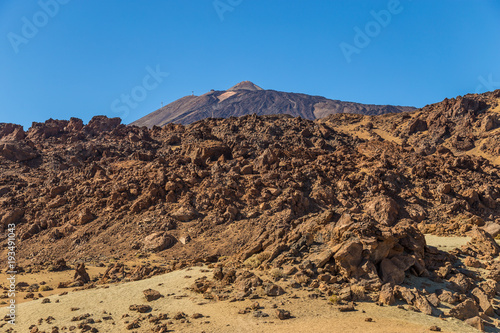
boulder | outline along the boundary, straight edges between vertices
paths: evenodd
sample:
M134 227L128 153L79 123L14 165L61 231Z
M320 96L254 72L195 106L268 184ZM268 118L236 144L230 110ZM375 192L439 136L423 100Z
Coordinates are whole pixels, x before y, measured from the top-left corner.
M143 243L143 249L147 251L156 252L162 251L169 248L175 244L175 238L171 235L159 232L157 232L149 235L144 238Z
M435 293L430 293L432 294L426 295L427 302L428 301L432 306L437 308L440 304L440 301L438 297Z
M395 304L395 300L394 293L392 286L388 283L383 285L380 292L378 301L382 304L389 305L393 305Z
M262 169L267 167L277 162L278 162L278 157L274 154L272 150L268 148L266 148L262 154L255 160L254 164L257 169Z
M427 315L432 315L433 311L433 309L431 305L425 296L420 294L421 293L417 293L416 296L415 300L414 305L419 311Z
M74 279L73 277L74 282L78 283L81 285L85 284L91 281L89 275L86 270L85 265L84 263L79 263L81 264L78 264L75 270Z
M0 123L0 141L19 141L24 139L25 137L25 133L23 129L23 126L15 124L7 123Z
M164 296L157 291L152 289L147 289L143 291L145 297L148 302L150 302L158 299Z
M484 226L480 228L482 229L492 236L494 238L500 234L500 224L495 222L486 222Z
M412 204L408 206L407 205L406 209L411 219L415 221L416 222L420 222L424 220L427 216L427 213L425 209L421 206L417 204Z
M343 244L341 248L334 254L335 263L339 272L346 277L350 277L356 273L360 264L361 264L362 258L363 245L359 241L351 240Z
M457 304L458 302L458 297L454 294L451 292L447 290L443 290L439 295L438 298L441 302L443 302L451 304Z
M197 216L197 212L190 206L182 206L172 214L172 217L182 222L187 222L192 220L196 218Z
M464 320L475 317L479 315L479 311L478 308L474 302L470 299L466 299L466 300L452 308L449 313L449 315L461 320Z
M102 132L106 132L114 130L117 127L121 124L121 119L116 117L114 118L109 118L105 116L94 116L84 128L84 131L95 134Z
M69 268L67 265L65 260L61 258L61 259L56 260L52 265L52 271L63 271L69 269Z
M443 194L447 194L451 193L452 189L451 185L448 183L443 183L439 185L438 185L437 189L438 193Z
M1 220L0 224L4 229L8 227L9 224L17 224L24 215L24 210L19 208L14 208L6 213L1 219Z
M392 285L400 284L404 281L405 275L405 271L393 263L391 259L384 258L380 264L381 279L383 283L389 283Z
M461 293L466 293L472 288L473 284L469 278L463 274L462 273L458 273L452 276L449 280L451 288Z
M267 296L276 296L283 295L285 292L282 287L272 283L269 283L264 286L265 292Z
M398 255L390 259L384 258L380 265L381 278L384 283L400 284L404 281L405 273L409 268L415 264L416 260L410 256Z
M412 305L414 304L415 300L415 294L408 288L398 285L397 284L394 288L394 295L397 299L404 300L407 304Z
M10 141L8 142L0 142L0 156L12 161L17 162L22 162L31 160L37 157L38 153L34 149L27 145L21 142Z
M227 159L231 159L231 149L224 143L220 141L206 140L201 142L194 145L186 145L184 148L185 154L190 157L192 162L199 161L200 164L204 164L209 158L212 161L216 161L219 157L223 156Z
M321 268L325 266L328 261L330 260L333 255L333 251L329 249L327 249L323 251L308 258L315 264L316 268Z
M496 120L494 116L492 115L486 115L483 119L481 123L481 130L487 132L485 131L489 131L495 128L496 126Z
M488 257L493 257L497 256L500 252L500 247L491 234L484 230L480 228L474 228L470 233L472 238L466 245L462 246L462 252L475 257L478 255Z
M78 214L78 225L83 225L88 223L94 220L97 217L93 214L92 214L89 208L85 208L80 212Z
M78 118L72 117L71 117L69 122L65 129L66 131L73 132L77 132L83 129L84 125L82 120Z
M243 175L249 175L253 173L254 172L253 167L252 165L246 165L241 168L240 173Z
M493 316L495 314L493 310L492 304L491 304L489 299L485 292L481 289L477 287L473 289L471 293L476 302L479 306L480 310L489 316Z
M129 308L130 311L136 311L140 313L146 313L151 311L152 310L151 306L147 305L139 305L133 304L135 305L130 305Z
M367 213L371 215L376 221L387 226L391 226L395 223L399 213L399 206L394 199L386 196L381 196L372 200L365 205L365 209Z
M283 320L290 319L291 317L291 316L290 312L282 309L276 309L276 315L278 319Z
M473 257L469 256L467 256L464 260L464 265L468 267L479 268L483 266L483 265L480 261Z
M475 317L465 320L465 323L475 328L480 331L484 331L484 324L482 318L478 316L475 316Z

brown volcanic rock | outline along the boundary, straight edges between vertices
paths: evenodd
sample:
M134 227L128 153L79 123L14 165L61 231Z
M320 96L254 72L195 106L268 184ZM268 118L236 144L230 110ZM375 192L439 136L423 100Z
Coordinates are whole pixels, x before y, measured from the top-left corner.
M372 200L366 204L365 209L377 222L390 226L392 226L396 220L399 212L399 207L397 203L391 197L383 197L376 198Z
M461 251L471 256L475 256L496 257L500 252L500 246L496 242L492 236L486 231L480 228L476 228L471 231L471 235L472 239L468 243L462 247Z
M84 262L80 264L79 263L75 269L74 280L74 282L80 283L80 285L90 282L90 278L89 275L86 270Z
M25 133L22 126L20 125L13 124L9 123L0 123L0 141L19 141L24 139L25 137Z
M7 228L9 224L17 224L23 216L25 211L19 208L15 208L7 212L1 217L1 221L0 224L3 229Z
M228 119L207 119L188 126L171 125L149 129L123 125L97 117L88 131L78 120L54 121L35 126L27 132L38 140L22 139L18 143L29 145L38 156L24 163L0 157L0 219L13 220L8 213L22 206L22 215L15 218L19 234L28 236L20 241L18 256L20 264L36 265L54 261L62 257L84 261L115 257L125 260L135 255L137 250L155 251L169 263L167 268L140 266L131 274L118 265L111 267L102 280L139 279L196 262L214 262L219 257L245 262L247 266L264 268L295 267L286 271L294 276L289 280L329 293L340 287L345 298L377 298L382 286L400 283L408 275L446 279L467 290L475 290L479 281L458 271L452 263L455 259L427 246L422 232L462 235L483 221L494 221L499 211L499 168L483 159L466 155L457 156L437 146L432 154L420 154L409 144L399 144L397 140L363 138L340 130L339 123L348 126L367 120L364 116L346 115L315 121L285 116L252 116ZM224 269L219 276L224 286L235 286L244 293L252 293L266 283L253 277L244 278L240 272ZM382 123L397 130L409 119L401 115L370 117L370 125L363 122L363 129L372 130ZM413 307L429 312L424 293L404 292ZM187 234L192 239L188 243L174 242ZM458 110L453 122L469 115ZM390 293L384 289L383 301L391 302ZM351 281L360 285L364 290L348 287ZM413 135L425 135L418 125ZM492 277L500 276L496 270L492 270Z
M28 161L33 159L38 156L36 152L28 145L23 143L12 141L7 141L1 142L0 140L0 156L13 161L20 162Z
M227 145L221 142L212 140L207 140L200 143L193 145L187 145L186 149L186 155L190 157L193 162L198 161L201 163L205 163L209 158L213 161L217 160L220 156L225 156L225 158L230 159L231 157L231 151Z
M471 299L467 299L450 310L450 315L461 320L464 320L469 319L475 317L479 315L479 311L477 306L476 305Z
M119 118L108 118L105 116L94 116L84 128L87 131L99 132L103 132L110 131L116 128L121 123L121 119ZM80 127L78 122L74 121L75 125L74 124L76 130Z
M143 246L144 250L155 252L162 251L174 245L176 241L175 238L170 235L162 233L157 232L149 235L143 239Z
M152 289L147 289L143 291L145 297L148 302L151 302L165 296L159 294L161 293L157 291Z

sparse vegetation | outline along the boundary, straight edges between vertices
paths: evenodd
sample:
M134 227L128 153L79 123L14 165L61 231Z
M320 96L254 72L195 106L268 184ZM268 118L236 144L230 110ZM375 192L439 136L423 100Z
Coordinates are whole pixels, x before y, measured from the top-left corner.
M270 258L270 253L268 252L262 252L253 255L246 260L245 259L244 265L254 269L258 267L266 260Z
M335 305L337 305L339 301L338 298L338 296L336 295L332 295L329 299L329 303Z
M41 292L53 290L53 288L47 285L42 285L44 286L40 286L38 289L38 292Z
M286 276L282 269L276 268L270 271L269 275L276 280L287 277Z

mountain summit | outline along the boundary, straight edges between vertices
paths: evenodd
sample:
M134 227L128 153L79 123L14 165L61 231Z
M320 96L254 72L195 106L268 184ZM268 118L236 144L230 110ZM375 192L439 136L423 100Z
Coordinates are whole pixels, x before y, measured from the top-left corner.
M396 113L415 110L415 108L402 106L363 104L328 99L324 97L295 93L282 92L273 90L265 90L250 81L243 81L224 91L211 91L200 96L186 96L167 105L135 121L131 125L152 127L153 126L163 126L168 123L190 124L199 120L211 117L220 118L237 117L252 114L262 115L281 114L286 114L311 120L325 117L332 114L343 113L351 113L369 115L376 115L390 113Z
M250 81L243 81L228 89L228 91L247 90L254 91L265 90L260 87L256 85Z

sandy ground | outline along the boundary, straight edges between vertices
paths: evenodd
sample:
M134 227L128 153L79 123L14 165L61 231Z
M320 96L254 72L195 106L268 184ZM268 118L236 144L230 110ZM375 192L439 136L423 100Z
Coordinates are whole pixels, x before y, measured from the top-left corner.
M463 245L470 241L470 237L445 237L426 234L425 236L426 240L428 246L433 246L440 250L445 251L450 251L456 248L460 248Z
M51 303L42 304L40 300L19 304L17 311L17 323L15 327L7 323L0 330L5 331L11 327L17 332L29 332L29 326L37 323L39 318L55 317L51 325L44 322L38 328L50 332L53 326L66 327L79 324L70 320L74 317L87 313L96 321L103 321L90 326L98 328L100 332L126 332L126 321L131 321L141 315L128 309L131 304L148 304L152 306L152 314L166 313L173 323L168 330L184 332L352 332L428 332L431 325L438 325L445 332L476 332L469 326L455 319L443 320L421 314L392 307L380 307L370 303L359 303L356 312L341 313L325 299L311 299L305 294L296 293L296 298L289 297L295 292L287 289L287 294L274 298L270 297L240 302L221 301L217 302L205 300L201 296L184 289L192 284L195 279L205 275L210 276L211 272L199 267L174 272L140 281L117 284L104 288L79 291L62 296L54 295L49 297ZM262 311L270 315L266 318L255 318L251 314L238 315L238 310L243 309L256 301L263 307ZM157 290L166 297L149 303L145 301L142 291L149 288ZM198 319L190 319L185 324L171 318L178 312L183 312L190 316L195 313L201 313L205 317ZM276 318L273 304L292 313L295 318L283 321ZM147 321L143 321L137 332L150 332L151 326ZM7 308L1 308L0 317L7 313ZM366 322L365 318L372 318L374 322ZM108 314L113 319L103 320ZM78 307L79 310L71 311L71 307ZM127 313L131 317L121 318Z
M443 332L478 332L459 320L449 318L445 320L394 307L381 307L371 303L359 303L354 312L340 312L324 298L311 299L307 292L285 287L287 294L277 297L268 297L240 302L216 301L206 300L200 295L187 290L194 280L203 276L211 277L212 271L201 267L194 267L173 272L141 281L122 283L86 290L57 289L52 291L42 292L44 298L50 298L50 303L41 304L43 298L36 300L23 300L24 292L17 296L17 322L15 326L1 321L0 331L4 332L11 328L16 332L29 332L30 325L37 324L40 330L51 331L54 326L58 326L61 332L69 332L69 326L78 326L79 321L70 321L73 317L88 313L96 323L90 326L98 328L99 332L126 332L126 324L139 317L149 315L130 311L129 306L133 304L148 304L152 306L151 314L156 316L161 313L168 313L169 331L190 332L362 332L430 332L429 328L434 325L440 327ZM39 283L43 281L52 286L71 279L73 271L18 275L18 280L30 283ZM469 239L465 237L442 237L426 235L427 244L448 251L465 244ZM268 317L257 318L250 314L238 314L239 310L249 307L253 302L258 302ZM142 291L149 288L157 290L166 297L147 303ZM183 323L171 318L178 312L183 312L190 317L195 313L201 313L204 317L197 319L190 318ZM273 306L290 311L294 318L282 321L277 318ZM145 319L134 332L151 332L152 325ZM106 268L88 267L91 277L103 272ZM56 319L50 324L45 321L39 326L37 320L46 318L50 315ZM420 277L406 281L413 285L421 284ZM0 309L0 318L8 312L5 306ZM425 286L429 290L444 286ZM62 291L69 291L68 295L58 296ZM372 322L365 321L372 317ZM71 311L71 307L79 309ZM122 317L127 314L131 317Z
M24 282L30 285L34 284L38 284L41 286L49 286L54 290L42 291L40 293L45 297L50 296L55 294L59 294L65 291L70 291L73 289L63 289L57 288L60 282L72 281L74 274L74 270L65 270L67 271L55 272L49 272L45 271L32 274L21 273L16 275L16 283ZM91 277L93 277L102 274L106 271L106 267L96 267L88 266L87 271ZM23 298L29 293L27 291L23 292L17 292L16 303L20 304L21 303L32 301L32 299L27 299ZM4 282L8 276L5 272L0 275L0 280L3 287L8 283ZM0 306L6 306L1 302L9 301L4 299L0 301ZM33 292L37 298L39 293L40 292Z

